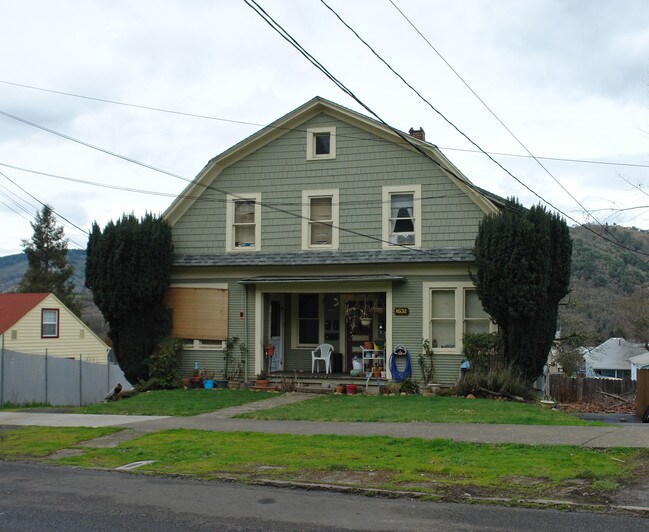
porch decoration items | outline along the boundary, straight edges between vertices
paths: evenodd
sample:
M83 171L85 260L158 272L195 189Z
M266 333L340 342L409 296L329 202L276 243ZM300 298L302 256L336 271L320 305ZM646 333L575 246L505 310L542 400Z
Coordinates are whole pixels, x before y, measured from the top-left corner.
M411 366L410 355L404 344L397 344L394 351L391 355L390 360L390 368L393 381L397 382L401 382L407 379L409 379L412 373ZM405 356L405 367L402 371L398 371L396 359L400 356Z

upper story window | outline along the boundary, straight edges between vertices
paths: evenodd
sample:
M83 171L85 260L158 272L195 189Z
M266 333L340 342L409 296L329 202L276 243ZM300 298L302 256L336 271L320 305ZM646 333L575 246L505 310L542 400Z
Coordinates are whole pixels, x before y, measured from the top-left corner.
M302 249L337 249L339 236L338 225L339 210L338 205L338 190L307 190L302 192Z
M41 338L59 338L59 309L42 309L41 320Z
M421 185L412 185L404 187L398 186L383 187L383 247L401 245L417 247L421 247Z
M259 250L261 245L260 239L261 231L261 221L260 194L243 194L228 196L227 201L226 213L227 221L226 246L228 250L233 251Z
M313 128L307 129L307 160L334 159L336 156L336 127L323 127L321 128Z

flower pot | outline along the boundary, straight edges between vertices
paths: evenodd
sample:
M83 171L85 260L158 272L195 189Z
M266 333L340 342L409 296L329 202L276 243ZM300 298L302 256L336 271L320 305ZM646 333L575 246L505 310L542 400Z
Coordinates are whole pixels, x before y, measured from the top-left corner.
M255 383L255 387L268 387L269 385L269 380L267 379L257 379Z
M372 318L360 318L360 322L362 326L366 327L370 325L372 320Z
M334 393L341 394L345 393L345 385L337 385Z
M226 379L219 379L215 381L216 388L221 389L227 389L228 385L228 380Z
M268 346L264 346L264 352L265 356L269 357L273 357L274 356L275 348L273 345L266 345Z
M202 377L198 376L195 376L191 377L191 384L192 388L201 388L202 386Z
M356 384L347 384L345 388L346 393L349 395L353 395L357 393L357 388Z

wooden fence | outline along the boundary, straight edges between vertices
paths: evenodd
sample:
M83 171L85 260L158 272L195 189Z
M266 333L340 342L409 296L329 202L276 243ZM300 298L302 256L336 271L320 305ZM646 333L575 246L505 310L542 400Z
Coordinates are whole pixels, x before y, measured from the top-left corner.
M586 378L573 378L560 374L552 374L548 376L548 390L547 395L560 403L567 403L588 402L603 398L599 392L604 392L619 395L636 394L636 381L626 379Z
M641 418L642 418L649 405L649 369L639 369L637 372L637 385L636 408L636 415Z

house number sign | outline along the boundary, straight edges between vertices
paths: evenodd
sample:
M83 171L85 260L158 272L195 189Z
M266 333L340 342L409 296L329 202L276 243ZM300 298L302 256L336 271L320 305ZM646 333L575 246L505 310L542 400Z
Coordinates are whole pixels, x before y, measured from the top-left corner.
M407 307L394 307L394 315L399 316L408 316L409 314L409 308Z

